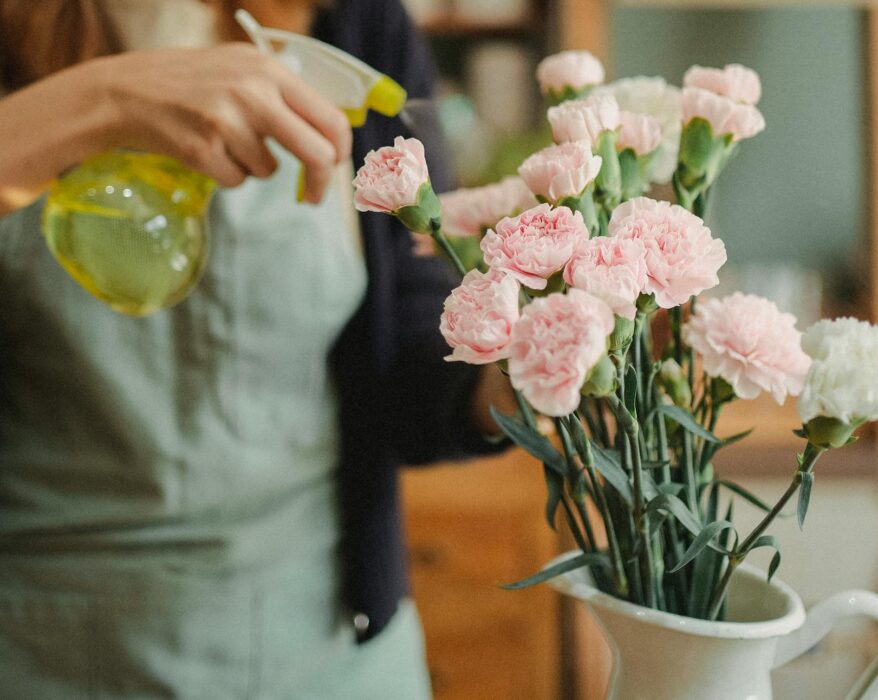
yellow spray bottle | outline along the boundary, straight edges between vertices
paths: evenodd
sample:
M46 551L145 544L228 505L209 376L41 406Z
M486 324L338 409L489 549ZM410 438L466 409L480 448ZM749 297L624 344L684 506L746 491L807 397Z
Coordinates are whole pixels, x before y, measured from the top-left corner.
M67 272L88 291L118 312L141 317L182 301L195 286L206 264L208 249L207 208L216 183L205 175L190 170L171 157L132 151L118 151L98 155L65 174L54 183L47 198L43 216L43 232L49 248ZM397 115L405 105L406 93L397 83L345 52L312 38L261 27L247 12L239 11L236 17L260 49L277 57L322 95L345 112L352 126L362 126L370 109L391 117Z

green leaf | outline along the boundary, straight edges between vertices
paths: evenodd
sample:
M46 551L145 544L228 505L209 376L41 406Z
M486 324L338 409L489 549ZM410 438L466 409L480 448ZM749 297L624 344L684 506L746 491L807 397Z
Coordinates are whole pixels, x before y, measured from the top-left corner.
M670 465L670 460L660 461L648 461L642 461L641 465L643 470L655 470L663 468Z
M597 566L607 567L609 563L605 554L589 552L580 554L574 557L566 559L540 571L529 577L510 584L501 584L500 587L506 590L517 590L529 587L541 583L565 573L584 567Z
M658 484L657 488L660 493L668 494L677 496L684 491L686 485L676 482L670 482Z
M673 573L681 569L694 559L706 548L711 544L712 540L725 530L729 529L734 527L732 523L724 520L712 522L705 526L695 538L689 548L675 566L669 573Z
M673 420L688 431L710 443L721 443L722 441L716 436L698 424L690 413L676 406L672 405L661 404L656 408L659 412Z
M753 432L754 428L752 428L747 430L729 437L721 439L721 446L728 446L740 441L749 436Z
M621 496L629 506L633 503L633 491L627 475L621 465L621 459L617 450L604 449L593 443L594 466L597 470L606 480Z
M745 500L757 508L766 512L770 512L772 507L767 504L742 486L726 480L718 480L714 483L720 484Z
M809 505L811 495L811 491L814 477L811 472L799 471L801 481L797 509L797 518L800 529L803 529L805 519Z
M647 500L651 500L661 494L665 494L678 495L684 489L684 485L672 482L670 483L657 483L649 472L644 472L642 482L644 496Z
M691 533L696 536L702 531L702 526L698 519L678 497L670 494L662 493L649 501L645 509L645 513L659 512L663 511L668 512L672 515Z
M642 482L641 480L643 496L649 501L659 495L660 492L656 483L649 473L644 472L642 475Z
M559 505L563 496L563 489L564 479L555 471L551 469L544 463L544 474L548 492L545 510L545 516L549 525L553 530L557 530L555 523L555 516Z
M761 535L752 545L751 550L761 547L772 547L775 551L769 566L767 580L770 582L777 570L781 562L781 554L778 542L774 536L768 535Z
M533 429L501 413L492 406L490 410L491 415L504 432L511 440L548 466L563 476L567 474L568 466L563 456L556 450L545 436Z

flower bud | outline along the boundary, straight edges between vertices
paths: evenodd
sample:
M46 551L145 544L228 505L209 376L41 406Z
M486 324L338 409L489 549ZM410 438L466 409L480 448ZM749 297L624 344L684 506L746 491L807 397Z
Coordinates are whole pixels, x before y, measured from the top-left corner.
M615 391L616 385L616 370L614 365L607 354L604 354L595 366L591 369L586 378L586 381L581 390L582 395L598 398L610 395Z
M687 407L691 405L692 401L692 394L688 379L683 371L682 367L673 359L668 359L663 362L659 375L659 380L666 393L677 407Z
M575 51L569 50L548 57L542 60L537 69L537 77L541 92L555 103L584 96L596 85L604 81L604 70L600 61L587 51Z
M616 150L616 142L619 134L614 131L605 131L600 134L597 143L595 153L602 159L601 168L595 180L600 199L605 208L610 211L618 205L621 199L622 183L621 171L618 154Z
M826 449L842 447L851 440L853 432L865 422L864 420L855 420L851 424L833 417L818 416L805 423L803 428L808 441L815 446Z
M630 343L633 336L635 323L633 319L625 318L616 314L614 330L609 339L610 351L617 351L623 349Z

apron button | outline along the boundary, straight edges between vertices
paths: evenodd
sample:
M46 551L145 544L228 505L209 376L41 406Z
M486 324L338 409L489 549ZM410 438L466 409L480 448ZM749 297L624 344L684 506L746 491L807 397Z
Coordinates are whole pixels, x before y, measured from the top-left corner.
M357 632L361 634L366 632L368 629L370 624L370 620L369 616L364 613L360 612L355 614L353 618L353 624Z

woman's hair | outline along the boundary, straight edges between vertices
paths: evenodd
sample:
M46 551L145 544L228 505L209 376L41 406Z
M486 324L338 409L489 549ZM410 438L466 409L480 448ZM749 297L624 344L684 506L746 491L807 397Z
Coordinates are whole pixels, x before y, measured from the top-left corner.
M85 0L0 0L0 88L10 91L15 90L57 71L84 60L116 52L120 49L112 27L96 1Z
M292 11L298 7L325 7L332 4L332 0L176 0L0 0L0 94L16 90L60 70L86 60L126 50L159 46L202 46L214 43L218 37L246 41L246 36L233 19L235 9L241 6L255 11L273 5L276 11Z

